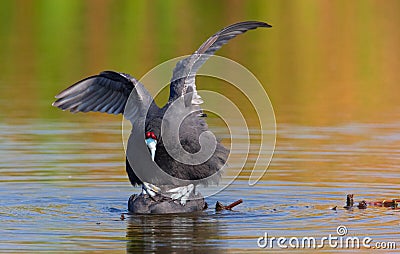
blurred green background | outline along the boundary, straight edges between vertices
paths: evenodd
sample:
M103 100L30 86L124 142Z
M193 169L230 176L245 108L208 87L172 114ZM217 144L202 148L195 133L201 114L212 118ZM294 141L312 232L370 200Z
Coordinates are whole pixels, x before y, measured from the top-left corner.
M69 117L50 106L56 93L82 78L108 69L126 72L139 78L152 68L166 60L193 52L208 37L226 25L243 20L258 20L268 22L274 28L252 32L237 38L216 53L232 59L249 68L263 84L274 106L278 123L287 122L301 124L329 125L351 121L374 122L384 121L398 116L398 99L400 80L400 14L400 0L375 1L369 0L350 1L342 0L330 1L326 0L218 1L187 1L75 0L1 0L0 5L0 120L10 122L20 119ZM99 114L79 114L79 117L101 118L115 121L113 117Z
M366 233L375 240L398 241L398 214L390 208L342 211L345 194L354 193L357 199L370 201L399 198L400 106L400 0L394 0L199 0L193 1L175 0L0 0L0 194L0 251L41 251L76 250L81 252L110 250L124 252L150 250L169 252L192 251L178 248L195 246L193 251L206 252L210 249L229 248L226 252L245 252L244 248L254 251L257 238L267 231L273 236L314 236L320 239L336 231L338 224L349 226L349 235L362 236ZM249 186L248 179L254 162L258 159L258 141L267 131L251 127L250 153L244 135L240 136L239 152L233 153L232 158L246 158L247 163L241 174L230 187L207 201L229 203L239 198L245 201L238 209L239 213L195 219L171 220L120 220L120 213L125 211L128 195L139 190L131 188L124 171L125 156L121 140L121 116L93 113L69 114L51 106L55 94L79 80L107 69L125 72L139 79L154 67L170 59L192 53L211 35L227 25L244 20L261 20L273 25L271 29L257 29L234 39L216 53L238 62L249 69L263 85L274 107L277 123L277 146L268 172L257 185ZM197 85L198 89L211 87L230 96L237 96L237 91L223 87L220 81L199 77ZM246 120L257 120L247 101L238 95L234 102L249 116ZM232 174L239 166L231 163L226 175ZM223 129L220 133L225 142L229 137ZM210 127L215 119L208 117ZM330 210L337 204L338 211Z

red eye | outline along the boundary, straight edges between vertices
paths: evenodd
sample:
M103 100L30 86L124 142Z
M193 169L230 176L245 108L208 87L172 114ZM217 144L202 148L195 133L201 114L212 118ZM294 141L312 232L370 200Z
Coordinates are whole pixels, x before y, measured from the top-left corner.
M145 135L146 139L151 138L155 140L157 140L157 138L155 134L153 133L155 132L147 132Z

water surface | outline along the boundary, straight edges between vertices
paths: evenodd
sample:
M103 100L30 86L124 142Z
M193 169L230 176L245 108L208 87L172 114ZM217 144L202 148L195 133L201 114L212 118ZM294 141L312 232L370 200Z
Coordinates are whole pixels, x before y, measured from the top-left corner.
M222 192L206 199L210 207L204 214L177 216L149 216L127 215L125 220L120 220L120 216L127 213L127 198L140 189L131 187L125 175L120 125L118 121L106 123L100 126L88 120L84 122L64 122L40 123L33 121L23 124L1 124L0 129L2 137L0 145L1 175L0 196L1 250L37 251L42 250L54 251L62 249L88 251L101 250L140 251L174 251L188 249L203 252L207 250L215 252L253 250L259 250L256 240L266 232L269 236L298 237L307 236L319 238L336 233L336 226L344 225L349 229L349 235L362 237L369 236L376 241L398 241L399 211L388 208L372 207L363 210L355 209L351 211L340 208L344 205L346 193L354 193L356 201L397 198L399 177L397 170L400 121L383 124L352 123L343 125L319 127L283 124L279 126L277 148L269 169L261 182L249 187L246 174L242 174L235 182ZM216 213L213 208L216 202L230 203L240 198L245 201L232 212ZM337 212L330 209L338 205Z
M267 233L272 237L325 237L329 234L335 235L338 225L346 225L349 236L370 237L375 241L396 241L399 246L399 211L388 208L370 207L365 210L343 210L346 194L353 193L356 201L399 198L400 122L399 96L400 92L400 42L399 15L400 1L393 0L347 1L256 1L117 1L31 0L19 1L1 0L0 5L0 212L0 251L28 252L70 250L85 252L97 252L107 250L137 252L141 250L175 252L189 249L199 253L265 251L257 248L257 239ZM207 198L210 209L203 214L194 216L126 216L126 220L120 220L121 214L127 213L127 200L132 193L137 193L140 189L131 187L125 173L120 117L97 114L70 114L51 107L54 95L78 80L105 70L115 70L128 73L139 79L152 68L167 60L192 53L208 37L226 25L243 20L257 20L269 22L274 28L254 30L231 41L216 53L240 63L254 74L268 93L274 107L277 121L277 145L270 167L260 182L254 186L248 186L249 164L228 189ZM244 112L254 112L236 91L211 80L198 78L197 88L216 91L231 96ZM241 198L245 201L232 212L218 214L212 209L217 201L229 203ZM210 126L226 139L227 134L221 123L211 121ZM253 141L258 135L254 115L248 115ZM150 84L143 84L151 91L157 89ZM238 152L235 156L246 156Z

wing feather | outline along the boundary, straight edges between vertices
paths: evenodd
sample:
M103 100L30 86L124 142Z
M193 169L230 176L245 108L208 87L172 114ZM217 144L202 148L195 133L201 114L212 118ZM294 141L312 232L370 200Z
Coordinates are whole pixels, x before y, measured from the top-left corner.
M212 36L207 40L190 56L178 62L174 70L170 85L170 94L169 101L171 102L187 93L188 87L192 87L192 105L198 105L202 103L201 97L197 93L195 82L195 76L198 70L206 60L225 44L230 40L240 34L244 33L249 30L255 29L259 27L272 27L268 24L263 22L253 21L247 21L234 24L224 28Z
M130 95L132 95L132 103L130 103L130 107L134 107L132 112L140 112L147 108L152 103L153 99L144 86L128 74L111 71L104 71L97 75L91 76L76 83L64 90L55 96L57 99L52 105L63 110L68 110L72 112L87 112L91 111L103 112L111 114L117 114L124 113L126 104Z
M120 94L118 92L114 91L112 97L110 97L110 101L108 102L106 106L101 109L101 112L108 113L109 113L109 111L112 107L116 105L117 102L120 98ZM110 111L111 113L112 115L112 111Z
M99 100L100 102L94 107L92 111L98 112L102 112L101 109L107 105L112 98L112 96L114 92L114 90L108 90L104 95L103 94Z

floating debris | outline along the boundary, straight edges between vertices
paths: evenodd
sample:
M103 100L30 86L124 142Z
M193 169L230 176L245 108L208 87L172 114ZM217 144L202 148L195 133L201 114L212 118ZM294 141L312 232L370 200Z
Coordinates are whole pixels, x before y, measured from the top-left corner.
M221 203L218 200L215 207L216 212L217 211L228 210L232 210L232 208L242 203L243 201L244 200L240 199L236 201L227 206L225 206Z
M386 207L390 207L394 209L399 208L400 200L400 199L394 199L390 200L387 200L372 202L367 203L372 206Z
M390 199L392 200L374 201L370 201L368 202L364 200L360 201L356 207L360 209L365 209L369 206L384 207L389 207L393 209L397 209L400 208L400 199ZM352 210L354 206L354 194L347 194L346 199L346 204L343 208L347 209L348 210ZM333 209L331 210L336 210L336 205Z
M360 202L359 203L357 206L359 209L366 209L367 207L367 202L364 200L363 200Z
M348 194L346 197L346 204L343 208L347 209L351 209L353 207L354 203L354 194Z

